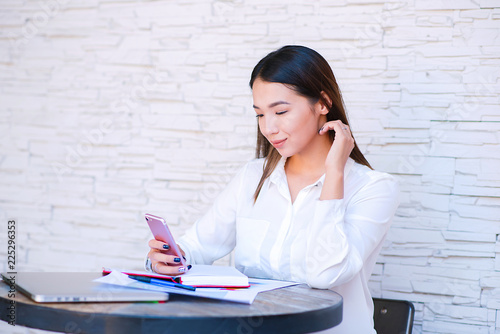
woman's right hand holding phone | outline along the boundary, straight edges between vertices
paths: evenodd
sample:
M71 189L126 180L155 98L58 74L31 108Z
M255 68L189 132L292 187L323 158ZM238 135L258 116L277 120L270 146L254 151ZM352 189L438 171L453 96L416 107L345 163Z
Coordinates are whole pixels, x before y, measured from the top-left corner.
M163 242L155 239L151 239L148 244L151 249L148 254L150 260L152 265L152 270L157 273L172 276L178 275L182 274L188 270L190 266L186 266L182 265L183 262L180 256L183 256L185 254L179 246L179 250L183 253L179 256L175 255L167 254L165 253L170 250L170 245Z

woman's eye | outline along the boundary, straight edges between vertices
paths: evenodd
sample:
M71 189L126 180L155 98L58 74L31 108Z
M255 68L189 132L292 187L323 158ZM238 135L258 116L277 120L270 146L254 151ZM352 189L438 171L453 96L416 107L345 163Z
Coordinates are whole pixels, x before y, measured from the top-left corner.
M284 111L278 112L275 114L280 115L285 114L287 111L286 110Z
M258 118L263 117L263 114L257 114L256 117Z

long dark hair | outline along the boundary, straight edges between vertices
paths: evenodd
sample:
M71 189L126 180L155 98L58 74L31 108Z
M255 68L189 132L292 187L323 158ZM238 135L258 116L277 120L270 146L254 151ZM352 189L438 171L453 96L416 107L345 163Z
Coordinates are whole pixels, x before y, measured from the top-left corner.
M341 93L332 70L328 63L320 54L313 50L303 46L289 45L272 52L259 61L252 72L250 82L250 89L258 78L266 82L282 83L299 94L309 99L313 104L319 101L330 108L327 116L327 121L340 120L345 124L349 125ZM281 157L279 153L263 135L258 126L257 137L256 158L265 157L264 170L254 195L254 200L256 200L266 179L271 175ZM354 148L350 155L353 160L361 164L372 168L354 141ZM334 140L335 132L330 130L329 134L332 141ZM323 91L330 101L321 96Z

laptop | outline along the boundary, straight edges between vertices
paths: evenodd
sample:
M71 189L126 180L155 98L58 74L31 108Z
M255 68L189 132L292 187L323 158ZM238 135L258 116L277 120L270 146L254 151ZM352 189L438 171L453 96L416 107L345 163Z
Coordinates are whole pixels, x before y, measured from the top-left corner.
M102 273L74 272L19 272L14 274L10 273L2 273L1 276L6 284L14 283L16 289L36 302L42 303L61 302L126 302L149 301L167 301L169 297L168 293L130 288L109 284L93 282L94 279L102 277Z

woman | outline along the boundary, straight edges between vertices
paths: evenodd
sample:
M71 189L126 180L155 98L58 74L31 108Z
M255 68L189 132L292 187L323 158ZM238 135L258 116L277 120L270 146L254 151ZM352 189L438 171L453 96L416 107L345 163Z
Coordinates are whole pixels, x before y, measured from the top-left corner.
M313 50L300 46L285 46L262 59L253 70L250 82L253 94L254 108L258 119L257 158L244 166L217 199L207 214L198 221L178 243L189 263L209 264L235 250L235 266L248 276L287 280L306 283L313 288L330 289L341 294L344 300L343 322L326 333L373 333L373 305L367 283L398 204L398 188L393 176L373 170L357 146L350 130L341 95L332 70L324 58ZM149 257L154 272L177 275L179 268L178 259L161 253L166 245L151 239Z

